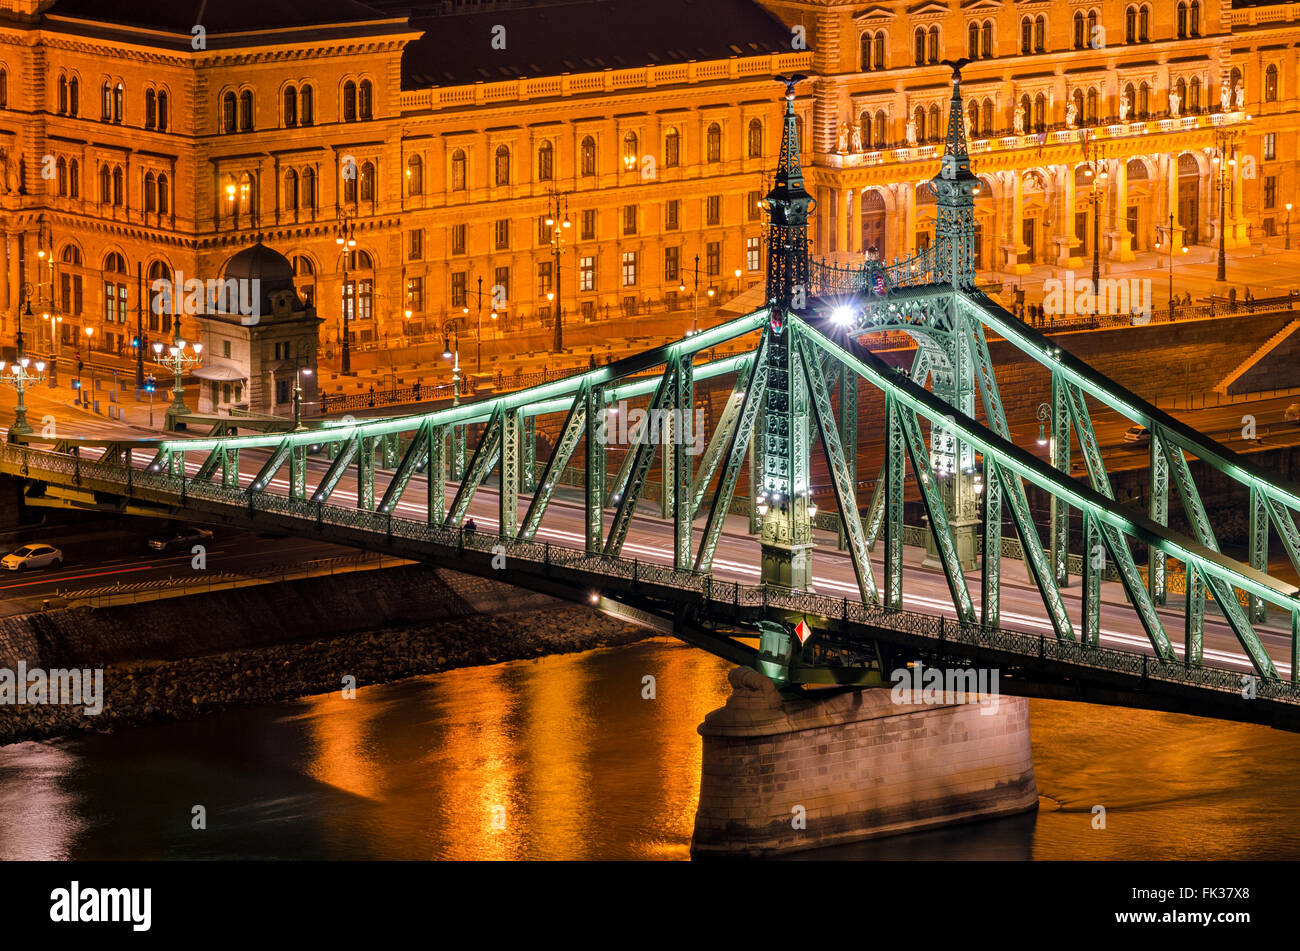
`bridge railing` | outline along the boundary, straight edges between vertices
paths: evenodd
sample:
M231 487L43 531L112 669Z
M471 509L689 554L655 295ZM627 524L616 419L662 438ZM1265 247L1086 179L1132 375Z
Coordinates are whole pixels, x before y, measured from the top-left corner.
M261 492L223 488L215 484L147 470L134 470L13 444L0 446L0 463L26 477L59 483L113 485L129 494L137 487L168 493L172 504L200 498L247 511L250 516L261 512L320 526L328 525L357 530L373 535L402 538L453 550L471 550L486 554L504 553L509 559L531 563L536 568L561 566L589 573L594 587L613 578L697 594L706 613L742 608L774 609L802 615L836 618L842 622L919 637L944 645L979 647L1009 654L1225 692L1240 693L1243 672L1162 660L1154 655L1083 644L913 612L819 594L791 592L769 586L727 581L638 559L609 559L555 543L503 539L492 533L445 526L369 511ZM1300 684L1257 678L1255 688L1257 697L1300 704Z

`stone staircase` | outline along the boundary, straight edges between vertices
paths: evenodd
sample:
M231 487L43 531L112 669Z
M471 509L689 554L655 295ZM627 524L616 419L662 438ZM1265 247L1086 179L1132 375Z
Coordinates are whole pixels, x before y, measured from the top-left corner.
M1231 386L1262 359L1274 350L1300 327L1300 317L1292 320L1266 341L1217 384L1214 388L1215 392L1227 394Z

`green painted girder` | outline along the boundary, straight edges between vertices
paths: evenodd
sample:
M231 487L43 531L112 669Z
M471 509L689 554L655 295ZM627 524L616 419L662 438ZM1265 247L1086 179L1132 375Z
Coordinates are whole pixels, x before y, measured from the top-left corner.
M293 444L287 439L281 439L253 480L250 487L254 491L262 491L266 489L279 470L289 458L291 448Z
M898 610L903 608L903 579L905 462L907 455L906 439L896 407L886 399L886 456L873 503L879 500L884 534L883 556L885 581L885 606Z
M984 459L983 523L983 540L981 560L981 623L989 627L1000 627L1001 537L1002 513L1002 483L996 462L991 459Z
M558 439L544 469L537 491L533 495L519 533L519 541L530 541L534 538L556 486L585 431L590 385L585 383L573 399Z
M500 481L498 499L499 538L510 541L517 535L518 521L518 492L520 480L519 463L519 446L522 428L520 410L514 408L503 411L500 456Z
M451 480L460 481L464 479L466 468L467 424L463 423L450 425L451 455Z
M382 514L388 514L395 510L417 469L429 457L431 425L425 422L417 430L384 493L379 504L377 511ZM431 484L435 481L432 471L426 473Z
M742 409L729 441L713 502L709 512L695 563L695 572L700 573L710 572L717 545L738 480L741 466L745 464L747 453L752 475L753 461L757 453L754 447L757 415L764 402L768 374L767 351L771 331L763 334L751 365L749 382L744 391ZM751 481L751 504L757 494Z
M635 449L635 456L626 492L620 498L603 552L605 557L618 558L628 532L637 501L643 488L656 448L650 437L650 420L666 408L673 386L674 369L671 364L667 364L648 408L646 424L642 430Z
M704 496L717 472L740 416L745 394L752 372L753 361L752 356L741 369L707 446L691 488L692 517L699 512Z
M1268 573L1269 517L1267 498L1257 487L1251 487L1249 495L1249 544L1248 559L1250 564L1259 571ZM1266 612L1264 602L1253 594L1249 599L1250 605L1250 617L1253 621L1262 622L1266 620Z
M1050 451L1053 466L1062 473L1068 476L1070 472L1070 453L1071 447L1070 416L1065 393L1059 377L1053 374L1051 388L1051 416L1052 436ZM1051 548L1054 576L1059 587L1066 587L1069 580L1069 530L1070 510L1068 504L1052 495L1050 501Z
M1087 646L1099 646L1100 635L1101 584L1105 571L1104 546L1096 517L1090 512L1084 511L1082 515L1083 527L1082 588L1081 633L1082 643Z
M209 481L220 465L225 449L221 444L211 450L193 477L197 481Z
M1176 656L1166 630L1156 610L1146 584L1137 567L1127 539L1115 526L1103 524L1099 528L1103 543L1115 563L1122 584L1158 656L1172 661ZM1109 501L1114 501L1113 490L1100 451L1083 390L1064 381L1062 387L1065 393L1076 435L1085 458L1093 488Z
M536 456L537 443L536 432L536 416L526 416L524 420L523 433L523 456L521 472L521 490L527 493L535 492L537 485Z
M672 513L674 532L674 568L679 571L690 570L692 566L693 545L692 530L694 514L694 498L692 494L692 458L690 452L696 438L694 416L693 354L681 354L675 362L673 437L671 447L673 462L672 470L673 476Z
M1291 683L1295 684L1300 683L1300 611L1294 611L1291 616L1291 649L1290 653Z
M811 402L826 462L839 509L841 523L847 532L851 560L863 603L879 604L880 600L856 498L856 486L848 466L822 368L816 357L819 353L804 339L805 333L791 331L791 339L797 349L795 357L804 374L812 398Z
M909 460L917 482L956 611L960 619L974 621L975 617L969 591L953 537L946 508L940 495L939 488L929 462L929 458L915 411L901 407L892 393L887 393L887 414L896 416L897 422L890 424L899 426L902 430Z
M587 388L585 392L586 461L584 476L585 550L588 555L600 555L604 541L604 497L606 489L606 446L607 440L605 407L603 388L597 384Z
M238 488L240 472L239 465L239 448L222 449L220 465L223 488Z
M1277 679L1277 674L1273 663L1254 630L1229 581L1207 571L1204 575L1204 582L1242 647L1250 658L1257 672L1266 679ZM1163 450L1173 480L1181 497L1189 522L1205 547L1215 552L1220 550L1182 449L1162 440Z
M622 460L606 500L608 506L616 506L618 502L626 492L636 454L632 446L627 446L624 451Z
M1070 619L1030 512L1024 487L1016 473L999 465L997 469L1022 547L1026 553L1030 578L1034 581L1040 592L1058 640L1064 642L1072 642L1076 640ZM995 464L1000 460L995 456ZM986 465L989 457L986 453Z
M505 407L499 406L482 434L471 458L465 475L459 485L448 514L444 522L444 528L459 527L463 522L474 494L496 465L501 446L502 424Z
M1184 655L1185 661L1190 666L1203 666L1204 628L1206 605L1206 589L1202 573L1194 563L1188 562L1185 567L1186 575L1186 595Z
M289 492L290 497L294 499L304 499L306 495L307 447L302 445L296 445L291 448L289 462L290 469Z
M1265 495L1264 502L1274 526L1295 570L1300 573L1300 532L1291 513L1279 503Z
M446 502L445 496L446 474L446 447L448 435L445 427L435 426L431 423L425 423L424 428L428 435L427 463L425 468L426 482L426 492L427 524L438 525L444 521Z
M864 528L868 549L873 551L882 526L885 515L885 480L890 457L887 455L875 482L869 505ZM903 451L900 443L899 450Z
M1148 513L1153 522L1163 526L1168 526L1169 469L1159 434L1152 430L1149 442L1149 466L1151 474L1151 489ZM1167 601L1166 554L1157 547L1149 547L1148 589L1153 602L1164 605Z
M1202 435L1092 368L1016 318L982 294L962 294L962 303L987 326L1018 349L1044 366L1062 374L1068 381L1118 413L1154 432L1158 427L1164 430L1166 439L1246 486L1256 486L1266 495L1290 509L1300 509L1300 487L1283 482L1232 450Z
M351 422L336 427L288 434L290 441L311 444L339 442L360 432L370 436L413 431L425 419L436 425L467 424L487 421L495 413L506 408L521 409L527 415L564 409L584 384L607 386L624 378L640 374L674 360L681 354L694 354L761 329L767 322L770 311L765 307L749 314L674 342L568 377L529 388L420 414ZM227 442L240 448L268 448L278 444L280 436L251 435L227 438ZM168 440L162 445L194 451L209 452L218 440L205 438L193 440ZM712 375L731 371L749 355L740 355L712 362ZM548 402L561 399L556 409L548 409ZM707 378L697 368L696 379Z
M340 443L328 469L312 496L312 501L323 502L327 501L338 484L343 474L356 456L358 449L358 435L354 435Z
M357 469L357 506L362 511L372 511L375 503L375 483L376 441L384 437L364 434L358 434Z

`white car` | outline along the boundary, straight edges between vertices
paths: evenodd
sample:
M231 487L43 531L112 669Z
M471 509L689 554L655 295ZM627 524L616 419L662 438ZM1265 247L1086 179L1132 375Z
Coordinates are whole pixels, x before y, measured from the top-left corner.
M61 566L63 562L61 550L45 544L31 544L23 546L0 559L0 568L13 571L23 571L34 568L52 567L57 568Z

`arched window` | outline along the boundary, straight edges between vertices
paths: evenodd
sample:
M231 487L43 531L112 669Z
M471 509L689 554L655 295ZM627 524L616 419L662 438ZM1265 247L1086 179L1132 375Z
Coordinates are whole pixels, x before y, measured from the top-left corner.
M82 253L76 245L68 244L62 251L61 258L64 266L60 273L60 309L66 314L79 317L83 311L83 275L77 272L83 265Z
M498 146L495 152L494 171L494 183L498 186L504 186L510 184L510 155L508 147L503 144Z
M61 197L66 197L68 193L68 182L67 177L68 169L66 160L61 155L56 162L57 194Z
M926 114L923 106L916 106L914 113L914 121L916 128L916 136L918 143L927 141L926 130Z
M154 129L156 122L156 92L151 88L146 90L145 99L145 129Z
M1143 119L1149 118L1150 110L1150 87L1146 82L1142 82L1139 87L1138 92L1138 99L1136 111L1137 116Z
M315 172L310 166L303 170L301 177L301 203L304 210L312 211L316 204L316 185Z
M128 314L128 289L125 277L127 271L125 259L118 252L111 252L106 258L104 264L104 320L109 323L126 322Z
M580 149L581 155L581 174L584 176L594 176L596 173L596 144L594 138L590 136L587 136L582 140Z
M246 89L240 92L239 101L239 123L240 131L252 131L254 127L253 91Z
M159 214L166 214L169 212L170 200L169 177L164 173L159 173L156 180L157 196L157 210Z
M707 161L711 163L719 162L721 159L721 130L719 124L713 123L708 126L706 138Z
M1088 90L1086 100L1086 116L1088 124L1095 124L1098 120L1098 114L1099 98L1097 89L1094 87Z
M283 201L286 211L297 211L299 207L299 175L294 169L288 169L284 177L284 196Z
M1033 122L1032 105L1029 95L1025 94L1021 96L1020 106L1022 111L1025 131L1031 130Z
M154 173L150 171L145 174L144 179L144 209L146 213L152 213L156 211L156 198L155 187L156 183Z
M1073 16L1073 45L1074 49L1083 49L1086 44L1086 32L1084 15L1082 11L1076 11Z
M940 113L940 111L937 105L932 105L929 110L929 116L928 129L930 134L930 138L936 141L940 140L943 135Z
M985 99L983 103L981 128L983 129L986 136L990 135L995 131L994 124L994 107L991 99Z
M1180 0L1176 9L1176 34L1178 38L1186 38L1188 35L1188 8L1186 3Z
M1182 78L1178 78L1175 88L1177 95L1183 106L1183 110L1185 111L1187 103L1187 94L1186 81Z
M293 255L290 260L293 271L295 287L303 299L309 306L314 299L315 293L315 267L311 259L303 255Z
M252 173L246 171L240 176L238 193L239 197L238 212L247 215L258 203L258 198L255 192L255 182Z
M150 263L148 270L149 308L149 330L159 330L159 316L167 310L166 319L170 330L171 311L176 307L169 308L165 295L170 289L172 276L166 263L161 260L156 260ZM172 305L181 303L173 300ZM165 283L158 286L160 281Z
M1201 26L1200 22L1201 8L1199 0L1192 0L1190 5L1189 28L1190 35L1198 38L1201 34Z
M222 101L223 105L222 112L222 128L225 133L234 133L237 129L237 100L234 92L227 91L224 95Z
M864 111L860 114L859 121L859 132L864 149L872 149L874 141L872 137L872 120L871 115L868 111Z
M66 75L61 74L58 81L58 114L65 115L68 111L68 80Z
M993 38L993 30L994 28L992 20L986 20L983 25L982 30L982 55L985 59L994 57Z
M665 135L664 166L668 168L677 167L680 161L680 137L678 131L674 128L669 127Z
M119 82L113 87L113 122L119 124L124 122L124 86Z
M625 170L631 171L635 167L638 160L639 140L637 134L633 131L629 131L624 135L623 142L623 150L622 159Z
M1072 102L1075 108L1076 112L1077 121L1081 121L1085 113L1084 98L1083 92L1080 88L1076 88L1073 92L1072 97Z
M1139 8L1138 23L1138 34L1140 42L1145 42L1149 41L1150 14L1150 7L1144 4Z
M118 166L113 169L112 176L112 204L116 207L121 207L124 203L124 173L121 166Z
M101 90L101 119L105 122L111 121L112 117L113 95L112 84L106 80L102 85Z
M1270 102L1275 102L1278 98L1278 71L1277 66L1271 64L1265 70L1264 93L1264 100Z
M359 175L344 175L343 180L343 202L354 205L357 201L357 181Z
M551 145L550 140L545 140L537 148L537 181L542 182L549 182L555 178L555 146Z
M7 109L7 69L0 68L0 109Z
M343 90L343 121L347 122L356 121L357 115L357 88L355 82L349 80L344 83Z
M873 45L874 49L873 68L877 70L882 70L886 68L885 55L885 35L883 31L880 31L875 34Z
M68 197L73 198L79 198L79 161L73 157L68 164Z
M74 76L68 79L68 114L75 117L79 115L79 79Z
M309 85L303 85L299 90L299 109L300 125L309 126L314 123L314 89Z
M408 196L417 196L422 195L423 189L422 185L423 169L421 156L414 155L409 159L406 172Z
M376 170L373 163L366 161L360 167L358 177L360 201L372 202L375 200L376 188Z
M928 33L928 61L931 63L938 63L940 55L940 34L938 26L930 26Z
M888 120L883 110L878 110L876 114L874 126L875 134L875 142L876 148L883 148L889 144L889 133Z
M762 130L762 124L759 119L755 118L750 120L748 127L748 154L750 158L761 158L763 153Z
M112 196L111 193L111 171L107 165L101 165L99 171L99 200L101 204L110 204Z
M1128 6L1125 11L1125 42L1131 44L1136 42L1138 34L1137 29L1137 9L1133 6Z
M169 98L168 93L164 90L157 91L157 129L160 131L167 131L169 124Z
M968 133L971 138L980 138L980 127L979 121L980 115L980 105L977 100L971 99L967 105L967 119Z
M1197 112L1201 111L1201 76L1193 76L1191 85L1187 87L1187 104L1189 109Z
M1124 89L1123 98L1128 103L1129 115L1130 120L1135 117L1136 101L1136 91L1133 83L1127 83Z
M466 154L462 149L456 149L451 158L451 190L456 191L466 190L467 182Z
M1020 50L1022 55L1030 55L1033 51L1033 22L1030 17L1026 16L1021 18L1021 37Z
M1035 98L1034 103L1034 115L1033 117L1034 129L1039 132L1045 131L1046 125L1046 96L1040 92Z
M968 24L968 58L973 60L979 58L980 28L977 22L973 21Z
M362 79L359 84L357 108L359 119L368 120L373 117L373 93L372 84L369 79Z
M1097 34L1097 30L1099 19L1099 13L1097 9L1088 10L1087 19L1087 38L1086 45L1092 46L1093 37Z
M924 29L917 27L914 32L914 65L923 65L925 62L925 48L926 46Z
M872 58L873 34L867 32L860 34L859 45L859 71L870 71L872 68Z
M1035 18L1034 33L1034 47L1035 51L1040 53L1045 51L1045 39L1046 19L1044 15L1040 15Z
M283 124L287 127L293 127L297 125L298 119L298 96L296 87L291 85L285 87L283 94Z

